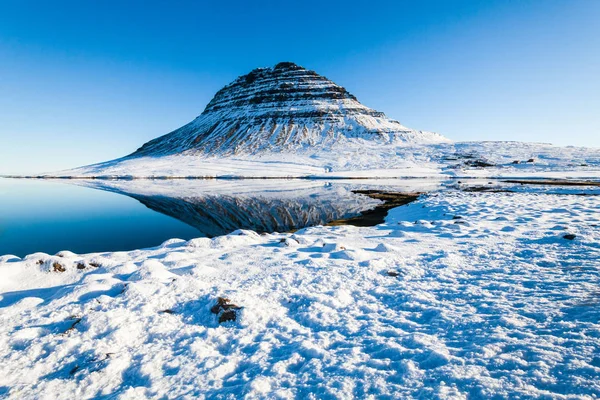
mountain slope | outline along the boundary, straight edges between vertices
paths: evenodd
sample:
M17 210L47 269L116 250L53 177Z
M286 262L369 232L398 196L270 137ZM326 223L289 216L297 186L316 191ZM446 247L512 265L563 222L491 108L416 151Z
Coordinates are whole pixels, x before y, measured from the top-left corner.
M347 142L352 139L365 139L383 143L398 142L441 142L448 141L439 134L411 130L381 113L363 105L343 87L337 85L323 76L292 63L282 62L271 68L260 68L240 77L216 93L202 114L190 123L168 134L146 143L129 157L171 155L169 154L225 155L256 154L260 152L285 152L322 149L328 149L334 144Z

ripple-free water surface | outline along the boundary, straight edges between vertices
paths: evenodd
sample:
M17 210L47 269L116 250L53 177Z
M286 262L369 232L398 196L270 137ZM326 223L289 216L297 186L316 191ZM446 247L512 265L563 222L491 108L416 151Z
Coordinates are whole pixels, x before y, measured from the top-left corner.
M67 184L48 181L16 180L0 179L0 255L11 254L22 256L39 251L52 254L62 250L68 250L78 253L127 250L155 246L170 238L176 237L185 239L201 236L198 230L182 222L151 210L132 198L112 193Z
M353 192L354 189L373 188L364 182L356 183L313 181L283 181L266 180L232 181L198 180L66 181L0 179L0 255L13 254L20 257L36 252L54 254L64 249L77 253L130 250L156 246L171 238L188 239L205 236L211 237L226 234L238 229L250 229L259 232L282 232L358 216L363 211L372 209L382 202ZM409 183L399 181L386 185L378 181L376 186L398 191L423 190Z

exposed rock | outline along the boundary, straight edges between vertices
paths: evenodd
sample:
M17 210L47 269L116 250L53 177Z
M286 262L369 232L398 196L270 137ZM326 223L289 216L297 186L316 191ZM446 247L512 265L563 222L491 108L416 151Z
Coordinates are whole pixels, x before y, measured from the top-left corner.
M70 327L63 332L65 335L76 330L76 326L82 321L82 318L75 316L74 316L70 318L74 320Z
M230 321L235 321L237 317L235 310L229 309L231 310L227 310L223 311L219 317L219 323L222 323Z
M393 208L408 204L418 199L421 193L401 193L372 190L354 190L353 192L357 194L361 194L373 199L381 200L383 203L376 206L372 209L361 212L361 215L356 217L344 219L336 220L328 223L327 226L351 225L358 226L374 226L384 222L389 210Z
M467 166L479 168L484 168L496 166L492 163L491 162L480 159L476 159L478 160L469 160L464 163Z
M211 309L211 313L219 315L218 322L221 323L229 321L235 321L237 318L237 310L241 310L241 307L234 304L227 298L222 297L218 297L217 302Z
M52 271L55 272L65 272L66 270L65 266L58 262L54 262L52 265Z
M563 236L564 239L569 240L573 240L577 237L576 236L575 234L567 234Z
M282 238L280 241L280 242L283 246L290 247L295 247L299 245L299 242L296 240L292 238Z

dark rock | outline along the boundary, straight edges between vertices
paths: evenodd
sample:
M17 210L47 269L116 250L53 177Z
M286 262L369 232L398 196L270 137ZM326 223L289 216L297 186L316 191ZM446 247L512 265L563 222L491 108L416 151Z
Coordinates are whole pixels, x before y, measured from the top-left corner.
M284 238L280 240L280 242L281 244L288 247L298 245L299 243L296 239L290 238Z
M211 313L219 315L219 323L230 321L235 321L237 317L237 310L241 310L241 307L234 304L227 298L222 297L218 297L217 302L211 309Z
M391 277L398 277L400 275L397 271L393 271L389 270L391 271L387 271L387 275Z
M77 268L78 270L82 270L86 268L86 267L85 263L81 262L80 262L77 264Z
M482 160L468 160L470 161L466 161L465 164L467 166L479 168L484 168L491 167L495 166L495 164Z
M68 334L76 330L76 326L82 321L82 318L76 317L74 316L71 318L75 320L74 321L70 327L65 331L64 330L63 334Z
M574 240L576 237L576 235L572 234L567 234L563 236L564 239L569 240Z
M531 158L527 160L527 163L531 163L535 162L535 159Z
M235 310L226 310L220 314L218 321L220 323L222 323L230 321L235 321L237 317Z
M516 165L522 163L518 160L514 160L512 163L512 164Z
M58 262L54 262L52 265L52 268L53 272L65 272L66 270L66 269L63 265Z

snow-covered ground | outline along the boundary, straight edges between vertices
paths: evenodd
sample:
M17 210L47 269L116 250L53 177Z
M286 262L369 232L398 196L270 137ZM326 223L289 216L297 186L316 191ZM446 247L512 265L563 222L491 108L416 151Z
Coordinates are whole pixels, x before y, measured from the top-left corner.
M448 190L432 193L409 205L392 210L385 224L370 228L342 227L311 227L293 234L257 234L246 230L212 239L172 240L157 248L124 252L81 255L64 252L56 256L37 253L22 259L10 256L0 257L0 396L15 398L321 398L597 398L600 394L600 203L596 188L585 191L588 196L577 196L578 190L536 187L535 192L493 193ZM240 306L236 321L221 324L211 310L221 296Z
M502 142L473 142L426 144L417 145L400 142L382 143L370 140L352 139L334 145L325 151L308 147L288 153L272 152L245 155L210 157L199 155L172 155L156 157L125 158L47 175L52 176L91 177L134 177L138 178L167 177L241 177L252 178L262 177L360 178L394 178L491 177L500 178L504 177L594 179L600 178L600 149L577 147L561 147L540 143ZM480 167L478 160L490 165Z

